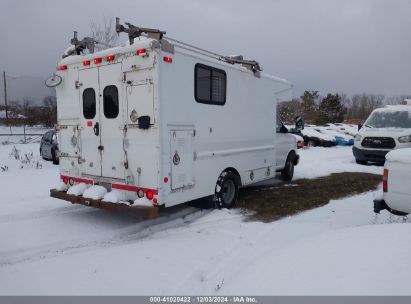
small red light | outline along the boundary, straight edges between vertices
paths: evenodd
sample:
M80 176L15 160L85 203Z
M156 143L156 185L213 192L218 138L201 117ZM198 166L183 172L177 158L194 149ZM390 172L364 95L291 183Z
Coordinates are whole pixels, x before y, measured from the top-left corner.
M146 50L143 48L137 50L137 55L140 55L146 53Z
M68 67L66 66L68 65L61 65L60 67L59 65L59 70L64 71L65 69L66 71Z
M172 63L173 60L172 57L165 56L164 58L163 56L163 60L168 63Z
M84 60L83 62L83 66L89 66L90 64L90 60Z
M110 55L106 57L106 60L109 62L113 61L115 59L115 55Z
M169 180L168 177L164 177L163 181L165 182L163 183L168 183Z
M102 58L98 57L96 58L94 58L94 64L98 64L102 62Z
M157 200L155 197L153 200L154 205L155 204L156 205L158 201Z
M67 184L69 180L68 177L63 177L63 181L66 185Z
M154 196L152 191L150 190L149 189L146 193L146 195L147 199L152 200Z
M88 127L93 126L93 122L91 121L87 121L87 126L90 126Z
M384 169L383 178L383 192L388 192L388 169Z

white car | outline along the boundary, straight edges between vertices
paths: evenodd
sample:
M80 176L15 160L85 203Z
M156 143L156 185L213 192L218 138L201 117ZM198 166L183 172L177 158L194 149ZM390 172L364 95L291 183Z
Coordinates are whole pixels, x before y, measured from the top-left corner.
M357 163L365 165L368 162L384 163L386 154L393 149L406 148L411 148L411 100L406 99L403 105L395 105L377 109L372 112L356 136L354 142L353 153Z
M374 200L374 210L377 214L382 210L387 210L393 214L402 216L411 213L411 189L410 185L411 175L411 148L407 148L403 149L390 151L386 156L383 178L383 196Z

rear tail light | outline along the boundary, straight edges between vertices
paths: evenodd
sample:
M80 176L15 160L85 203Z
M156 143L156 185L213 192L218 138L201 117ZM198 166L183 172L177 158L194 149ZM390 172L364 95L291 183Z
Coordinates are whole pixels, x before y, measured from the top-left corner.
M102 62L102 58L98 57L96 58L94 58L94 64L100 64Z
M304 148L304 141L298 141L297 144L297 148L299 149Z
M383 178L383 192L388 192L388 169L384 169Z
M137 194L139 198L143 198L144 196L144 190L143 189L139 189L137 193Z
M172 63L173 59L172 57L164 56L163 59L163 61L168 63Z
M90 60L84 60L83 62L83 66L89 66L90 64Z
M69 181L68 177L63 177L62 181L63 179L63 183L67 184Z
M110 55L106 57L106 60L109 62L113 61L115 59L115 55Z
M143 48L137 50L137 55L145 54L146 52L147 51Z
M61 65L61 67L60 65L58 69L62 71L67 70L68 66L66 65Z
M147 199L152 200L154 196L153 191L149 190L146 192L146 195Z

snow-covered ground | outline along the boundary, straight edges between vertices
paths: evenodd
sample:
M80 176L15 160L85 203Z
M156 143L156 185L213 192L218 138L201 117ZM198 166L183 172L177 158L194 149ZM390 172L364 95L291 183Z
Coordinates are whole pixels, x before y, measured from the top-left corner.
M48 197L48 190L58 182L58 168L38 159L38 144L16 145L21 156L33 154L29 162L23 164L10 156L13 145L0 145L0 166L7 166L8 170L0 173L0 295L150 295L154 294L271 295L410 295L409 281L411 245L411 221L383 213L377 217L372 211L373 192L334 201L323 207L270 223L245 222L239 210L201 210L184 206L171 209L157 219L145 221L130 215L120 214L74 205ZM356 165L349 147L313 148L301 151L301 163L296 169L296 178L311 178L344 171L382 173L382 167Z

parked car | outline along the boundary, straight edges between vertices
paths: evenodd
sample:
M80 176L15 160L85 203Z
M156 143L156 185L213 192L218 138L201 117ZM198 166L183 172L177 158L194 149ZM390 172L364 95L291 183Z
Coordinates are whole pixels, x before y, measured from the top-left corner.
M340 123L327 123L324 125L328 128L326 129L331 129L336 131L340 133L346 134L354 137L358 132L358 126L351 125Z
M386 154L393 149L406 148L411 148L411 100L406 99L403 105L394 105L376 109L372 112L359 131L355 138L353 153L357 163L365 165L369 162L384 163Z
M54 164L59 165L58 146L57 135L55 131L56 130L50 130L45 133L42 137L40 144L40 154L43 159L48 161L52 161L53 163Z
M349 146L354 144L354 137L347 134L342 134L344 133L339 132L328 127L316 127L315 130L323 134L328 134L326 135L334 136L335 140L337 145Z
M411 189L409 182L411 179L411 148L407 148L403 149L390 151L386 156L383 178L383 196L374 200L374 210L377 214L382 210L386 210L396 215L404 216L405 215L411 213Z
M304 140L305 146L311 147L316 146L328 147L335 146L336 142L335 137L330 135L319 132L312 127L305 127L304 129L300 131L298 135L302 136Z

